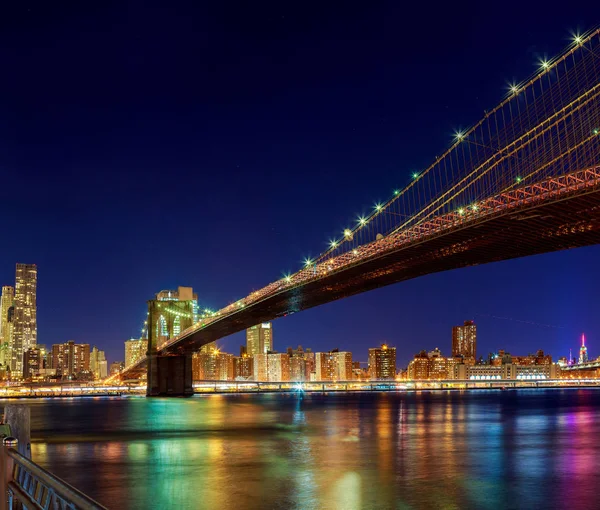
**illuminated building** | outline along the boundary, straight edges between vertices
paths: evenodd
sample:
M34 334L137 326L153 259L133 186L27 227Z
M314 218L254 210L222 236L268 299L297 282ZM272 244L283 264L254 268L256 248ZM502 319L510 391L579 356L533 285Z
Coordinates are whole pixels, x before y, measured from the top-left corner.
M108 366L104 351L100 350L95 346L91 349L90 358L90 369L96 380L102 380L108 376ZM127 347L126 349L126 355L127 353Z
M29 379L38 374L40 370L45 368L44 362L45 352L45 347L43 350L39 347L33 347L26 350L24 354L23 369L23 376L25 379Z
M192 374L194 380L216 380L225 381L234 379L234 355L220 352L219 349L213 348L210 352L201 352L193 354L192 361Z
M138 361L146 356L148 345L148 341L145 339L131 339L124 342L125 348L125 368L130 367Z
M341 352L337 349L327 352L315 353L316 381L345 381L353 379L352 355L350 352Z
M252 380L253 376L253 366L254 366L252 357L244 353L238 357L234 357L233 361L234 367L234 380Z
M340 352L334 353L336 357L336 381L348 381L353 379L352 352L342 351L344 352Z
M11 352L11 370L18 374L22 374L23 370L23 356L25 351L30 348L36 346L37 342L37 322L36 317L37 313L36 302L37 280L37 266L34 264L16 264L16 280L14 302L14 311L12 341L10 348Z
M585 337L583 333L581 338L582 344L580 348L579 357L579 363L584 363L588 362L588 355L587 348L585 345Z
M368 362L371 379L378 380L395 379L396 373L396 347L390 347L386 344L382 344L380 348L370 348Z
M465 374L462 378L470 380L537 380L556 379L558 366L557 364L527 365L504 364L499 366L485 365L466 366Z
M330 352L317 352L315 355L316 381L333 381L336 376L336 366L337 358Z
M452 357L461 356L465 358L476 358L476 326L473 321L465 321L463 326L454 326L452 332Z
M58 376L67 377L79 376L85 372L90 372L90 348L89 344L77 344L72 340L62 344L53 344L51 353L52 365L50 368L55 369Z
M109 375L115 375L119 373L123 370L125 365L123 361L115 361L110 364Z
M10 286L3 286L0 301L0 365L5 366L11 362L10 347L12 344L13 330L14 300L14 288Z
M271 322L268 322L250 327L246 331L246 346L248 355L253 356L257 354L265 354L270 351L273 351L273 339L272 326Z
M267 356L267 380L271 382L290 381L290 356L286 353L269 353Z
M448 365L447 358L441 356L438 356L430 358L429 375L429 379L448 379Z
M291 380L300 382L305 381L310 381L311 374L314 370L315 364L315 355L310 349L304 350L301 345L295 350L290 347L286 350L290 358L290 366Z
M262 353L260 354L255 354L252 356L253 362L253 380L257 381L262 382L268 381L268 370L267 372L268 364L268 358L266 353Z
M408 379L415 380L425 380L429 378L429 367L430 369L429 357L426 351L421 351L420 353L416 354L413 360L411 360L408 366Z

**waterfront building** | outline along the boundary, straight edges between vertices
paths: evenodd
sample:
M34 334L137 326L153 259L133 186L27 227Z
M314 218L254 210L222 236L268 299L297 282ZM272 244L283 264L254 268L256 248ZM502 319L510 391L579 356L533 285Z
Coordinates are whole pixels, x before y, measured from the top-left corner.
M300 382L305 381L310 381L311 374L314 370L315 364L315 356L311 349L304 350L302 346L299 345L295 350L288 346L287 352L290 358L290 368L291 380Z
M408 378L412 380L425 380L429 378L430 368L430 360L428 355L426 351L422 351L415 355L413 360L411 360L408 366Z
M67 342L62 344L56 344L52 345L52 355L51 353L52 365L50 368L56 370L56 375L64 378L81 377L87 376L91 374L90 367L90 348L89 344L76 344L72 339Z
M579 357L579 363L584 363L588 362L588 355L587 348L585 345L585 336L583 333L581 339L582 343L580 348Z
M385 343L379 348L369 348L369 360L368 360L370 376L372 380L386 380L395 379L396 373L396 347L390 347Z
M194 353L192 359L192 372L194 380L216 380L225 381L234 379L234 358L233 354L223 353L218 349L214 349L209 352L202 352Z
M353 380L352 353L335 349L328 352L315 353L315 381L342 381Z
M125 365L123 361L115 361L110 364L109 375L115 375L120 373L125 367Z
M14 310L11 352L11 371L17 374L23 374L23 360L24 352L28 349L37 345L37 309L36 305L37 283L37 266L34 264L16 264L16 276L14 302Z
M23 379L30 379L34 376L39 374L40 370L44 369L45 367L44 359L46 354L45 349L40 346L32 347L26 350L24 354L23 369Z
M273 345L273 341L272 322L268 322L260 324L251 327L246 330L246 347L247 353L251 356L258 354L264 354L274 350Z
M0 365L5 366L11 363L10 347L12 344L13 331L14 301L14 287L10 286L3 286L0 298Z
M348 381L353 379L352 353L348 351L336 352L336 381Z
M336 363L337 359L332 352L317 352L315 355L315 364L316 370L315 381L334 381L336 374Z
M463 326L454 326L452 330L452 357L461 356L465 358L476 358L476 352L477 330L475 323L472 321L465 321Z
M145 357L147 352L148 344L148 340L141 338L143 339L132 339L124 341L125 347L125 369L135 364L139 360Z
M240 357L234 357L233 361L234 367L234 380L253 380L253 366L254 368L253 359L249 355L244 352Z
M252 357L253 361L253 380L261 382L265 382L268 381L268 358L266 353L262 353L258 354L254 354Z
M499 366L487 365L483 365L465 366L464 376L459 379L478 380L539 380L556 379L558 374L558 365L554 364L528 365L503 364Z
M108 375L108 365L104 351L100 350L95 346L91 349L90 358L90 369L93 375L95 380L100 380L105 379ZM126 353L127 355L127 348Z
M267 380L271 382L290 381L290 356L286 353L267 353Z

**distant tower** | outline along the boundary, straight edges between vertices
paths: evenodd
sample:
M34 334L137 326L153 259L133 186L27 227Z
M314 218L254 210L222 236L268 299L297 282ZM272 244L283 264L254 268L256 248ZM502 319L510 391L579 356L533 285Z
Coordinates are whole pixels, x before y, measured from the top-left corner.
M246 330L246 340L247 344L246 346L247 354L251 356L258 354L265 354L273 350L273 342L272 325L269 321L265 323L259 324L251 327Z
M37 312L36 304L37 284L37 266L34 264L16 264L16 280L14 301L13 336L10 348L12 356L11 365L11 370L21 374L23 367L23 360L24 352L37 345L37 322L36 318Z
M475 323L472 321L465 321L463 326L454 326L452 330L452 357L461 356L467 358L476 358L476 349L477 331Z
M588 360L588 355L587 348L585 345L585 337L583 333L582 335L582 344L580 348L579 361L579 363L586 363Z

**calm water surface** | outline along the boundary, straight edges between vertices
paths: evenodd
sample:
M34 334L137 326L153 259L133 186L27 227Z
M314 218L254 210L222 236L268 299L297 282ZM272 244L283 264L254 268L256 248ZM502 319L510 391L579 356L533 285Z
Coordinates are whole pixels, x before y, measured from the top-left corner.
M596 508L600 483L600 389L497 391L300 395L200 396L188 399L147 399L143 398L48 400L26 401L31 407L34 460L112 509L341 509L435 509L567 508L571 510Z

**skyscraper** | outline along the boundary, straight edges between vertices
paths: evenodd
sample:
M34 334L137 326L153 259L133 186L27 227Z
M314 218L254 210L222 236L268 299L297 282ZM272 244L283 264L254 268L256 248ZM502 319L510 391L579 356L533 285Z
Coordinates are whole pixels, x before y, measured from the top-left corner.
M4 366L5 365L10 364L11 359L10 350L10 346L12 345L13 329L13 324L12 317L14 313L14 288L10 286L2 286L2 294L0 298L0 364Z
M371 379L377 380L382 379L395 379L396 373L396 347L390 347L386 344L382 344L380 348L369 348L369 370Z
M17 373L21 374L23 370L23 356L25 351L30 348L36 346L37 342L36 298L37 286L37 266L34 264L16 264L16 279L14 303L14 315L13 336L11 350L11 370Z
M454 326L452 332L452 357L461 356L465 358L476 358L476 335L477 337L476 324L472 321L465 321L463 326Z
M246 330L247 352L248 355L253 356L256 354L265 354L269 351L273 351L272 323L268 322L257 325L251 327Z
M585 336L586 335L582 334L582 344L580 348L579 361L579 363L584 363L588 362L588 355L587 348L585 345Z

